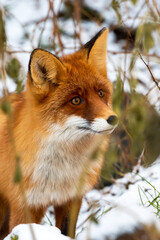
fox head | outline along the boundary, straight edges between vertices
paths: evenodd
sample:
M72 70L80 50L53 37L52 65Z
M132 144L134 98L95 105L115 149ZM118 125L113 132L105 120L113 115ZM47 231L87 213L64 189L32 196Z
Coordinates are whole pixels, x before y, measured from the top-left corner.
M112 108L112 85L107 77L106 62L106 56L107 38L108 30L104 28L99 32L78 51L73 54L67 55L60 58L42 49L35 49L32 53L30 58L27 85L27 93L33 105L40 123L46 126L46 128L51 129L57 134L57 140L59 138L67 140L75 139L85 135L106 134L110 134L116 127L118 119Z

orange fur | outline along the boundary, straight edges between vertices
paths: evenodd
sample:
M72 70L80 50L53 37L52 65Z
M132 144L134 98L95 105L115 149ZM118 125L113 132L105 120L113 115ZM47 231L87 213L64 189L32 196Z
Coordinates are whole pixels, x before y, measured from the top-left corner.
M9 211L9 231L17 224L28 222L40 222L48 206L52 204L55 208L56 218L56 225L61 228L63 233L74 237L75 225L83 195L96 184L103 162L103 151L107 148L108 142L108 135L115 128L116 124L107 123L110 116L116 116L111 107L112 83L107 79L106 70L106 50L107 30L103 29L89 42L77 52L73 54L65 56L60 59L48 52L40 49L34 50L31 56L27 78L26 91L20 94L9 95L8 100L12 106L13 112L12 117L9 122L8 116L1 111L0 116L0 211L0 236L8 233L3 234L3 225ZM74 219L73 230L67 231L65 226L66 220L73 214L69 214L71 206L78 202L77 210ZM13 182L16 168L15 154L20 156L20 164L22 175L22 180L20 185ZM76 97L75 101L80 101L80 104L74 106L72 99ZM92 160L93 152L99 152L96 159ZM6 210L2 211L3 206Z

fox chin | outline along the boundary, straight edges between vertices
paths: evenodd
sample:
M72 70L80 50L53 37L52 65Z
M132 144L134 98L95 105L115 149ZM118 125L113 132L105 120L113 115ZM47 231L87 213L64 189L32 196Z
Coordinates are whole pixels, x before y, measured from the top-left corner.
M31 54L28 71L25 91L19 94L11 94L6 99L12 106L12 116L8 122L9 116L0 110L0 220L0 238L5 237L14 226L23 223L40 223L48 207L53 204L55 214L56 226L61 229L62 233L73 238L75 235L76 223L82 200L85 193L93 188L98 180L103 163L103 156L108 146L109 136L116 127L118 123L118 119L112 108L112 85L107 77L106 60L108 30L104 28L76 52L59 58L46 50L40 49L35 49ZM15 184L13 180L16 172L17 166L16 156L19 156L19 164L22 175L20 184ZM12 138L11 136L10 129L12 129ZM0 99L2 103L5 99Z

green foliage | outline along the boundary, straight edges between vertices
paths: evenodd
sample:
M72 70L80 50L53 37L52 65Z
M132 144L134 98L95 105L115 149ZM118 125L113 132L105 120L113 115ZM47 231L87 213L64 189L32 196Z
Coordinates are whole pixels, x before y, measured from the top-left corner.
M20 164L20 157L18 156L16 156L16 168L14 178L14 183L20 183L22 178L22 174Z
M131 0L131 1L135 6L138 1L139 0L137 0Z
M115 132L111 136L110 146L105 155L105 165L102 174L103 178L107 179L112 176L116 177L117 175L119 176L120 172L125 172L131 170L133 165L135 165L140 156L144 151L143 158L143 163L148 164L154 162L160 154L159 141L160 143L160 116L143 95L133 91L130 93L124 93L123 83L119 76L114 88L113 104L115 110L118 114L120 122L119 126Z
M16 166L16 167L14 179L14 183L20 183L22 178L21 168L19 164Z
M4 114L6 114L10 115L12 112L12 108L10 102L4 99L5 100L2 100L1 104L1 108Z
M134 51L131 57L130 63L129 66L129 71L132 75L132 72L134 69L136 61L138 57L138 55L137 51Z
M90 216L90 221L96 223L94 224L98 224L98 220L96 216L94 214Z
M46 215L48 214L45 215L47 219L50 226L53 226L53 224L49 217Z
M145 23L140 25L137 30L136 37L136 46L146 53L148 53L149 50L153 47L154 47L155 44L153 36L153 33L155 29L155 23L151 22L145 22Z
M28 40L30 38L30 34L28 32L24 30L23 38L24 40Z
M121 114L121 110L123 109L123 105L124 93L124 85L121 78L122 71L119 68L119 74L118 72L117 80L114 85L114 87L113 94L114 92L113 98L112 100L114 109L118 116Z
M24 87L22 79L20 77L21 65L18 59L14 57L7 63L6 67L6 71L9 77L13 79L16 84L17 88L16 86L16 92L20 93L23 89Z
M7 63L6 70L8 75L16 81L18 80L19 75L21 66L19 60L17 58L13 58Z
M4 50L5 45L6 47L6 38L5 25L3 17L2 11L0 8L0 52L1 54Z
M127 131L128 131L131 137L131 156L136 159L140 156L144 148L145 153L144 158L145 156L145 161L146 163L150 163L154 161L159 155L160 154L160 150L158 146L158 142L160 142L160 117L144 96L135 92L133 92L130 97L130 101L131 101L128 107L127 106L126 125Z
M148 180L143 177L140 176L144 182L145 181L147 183L149 188L145 189L143 189L143 188L139 186L138 189L141 202L144 207L152 206L155 210L155 214L159 217L160 217L160 193L156 188L156 187L152 185ZM145 198L145 203L143 199L144 199L143 197L146 197ZM142 198L142 194L143 196ZM149 189L150 188L152 189Z
M18 235L13 235L12 237L11 235L11 240L18 240L19 239Z
M119 0L112 0L111 5L111 6L115 12L118 18L118 21L121 21L122 16L121 18L120 8L120 4Z

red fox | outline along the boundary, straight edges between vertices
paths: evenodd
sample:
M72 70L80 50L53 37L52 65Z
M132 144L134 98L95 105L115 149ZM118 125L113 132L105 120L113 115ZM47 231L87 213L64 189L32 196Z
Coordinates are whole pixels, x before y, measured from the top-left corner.
M13 227L21 223L31 222L40 223L48 206L53 205L55 213L56 226L60 228L63 234L74 237L76 223L81 203L82 198L87 191L91 190L97 182L103 162L103 154L100 154L102 150L107 148L109 136L117 125L118 119L112 108L112 85L107 77L106 62L106 50L108 29L104 28L74 54L67 55L59 58L45 50L39 49L35 49L31 54L26 85L26 90L20 94L12 94L7 98L12 107L12 116L9 124L8 115L1 110L0 115L0 233L1 239L11 231ZM15 155L20 156L20 167L22 175L21 186L13 181L17 165ZM99 153L96 159L91 160L93 153L97 148ZM69 224L73 219L73 227L71 231ZM82 177L84 172L86 177Z

